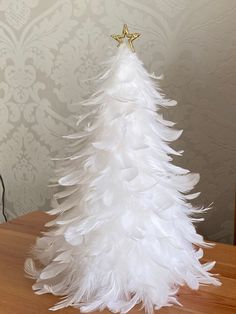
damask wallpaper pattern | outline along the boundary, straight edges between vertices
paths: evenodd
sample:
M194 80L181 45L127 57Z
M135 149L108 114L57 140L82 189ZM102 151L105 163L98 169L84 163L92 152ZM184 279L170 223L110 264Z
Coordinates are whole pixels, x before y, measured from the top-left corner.
M109 35L120 31L126 21L131 31L141 32L142 36L136 43L136 50L150 72L164 75L160 85L168 97L178 101L178 106L164 111L164 115L177 122L177 127L185 130L182 137L174 146L185 150L184 157L175 160L176 163L201 174L201 181L197 189L203 192L196 202L207 206L214 201L213 209L206 216L206 221L198 226L207 238L225 242L232 242L235 180L236 134L235 120L236 84L236 2L232 0L96 0L57 0L53 1L35 0L0 0L0 172L3 176L6 188L6 211L9 219L37 209L45 210L49 208L52 190L47 187L54 165L52 158L61 154L65 143L62 136L71 133L75 127L75 118L80 112L79 101L85 98L94 90L94 78L102 68L102 61L114 53L116 48Z

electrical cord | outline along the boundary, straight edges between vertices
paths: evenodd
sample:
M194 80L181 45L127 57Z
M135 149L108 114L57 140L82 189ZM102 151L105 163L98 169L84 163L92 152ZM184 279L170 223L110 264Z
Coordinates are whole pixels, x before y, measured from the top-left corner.
M5 220L6 223L7 221L7 217L5 211L5 187L4 182L2 176L3 175L0 175L0 179L3 190L2 193L2 214Z

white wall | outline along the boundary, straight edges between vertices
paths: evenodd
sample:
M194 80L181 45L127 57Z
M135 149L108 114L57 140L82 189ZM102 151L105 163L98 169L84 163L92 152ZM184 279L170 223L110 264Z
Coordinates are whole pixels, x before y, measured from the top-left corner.
M199 229L210 238L223 241L232 241L233 227L233 204L235 185L235 144L236 132L235 128L236 76L236 0L103 0L57 0L53 1L35 0L0 0L0 169L5 181L8 218L12 218L37 209L45 210L49 208L50 191L47 187L48 180L52 173L53 162L49 158L60 154L64 145L60 135L71 133L75 122L73 116L81 107L69 105L86 97L93 91L93 81L86 82L87 78L95 76L103 66L99 63L116 50L115 44L109 36L113 33L119 33L124 22L128 24L131 31L140 31L143 37L136 41L136 49L149 71L164 75L162 86L168 97L178 100L179 105L175 108L171 108L165 115L177 122L177 126L185 130L181 139L174 145L185 150L185 156L175 162L201 174L201 182L197 188L203 192L197 202L207 205L213 201L214 208Z

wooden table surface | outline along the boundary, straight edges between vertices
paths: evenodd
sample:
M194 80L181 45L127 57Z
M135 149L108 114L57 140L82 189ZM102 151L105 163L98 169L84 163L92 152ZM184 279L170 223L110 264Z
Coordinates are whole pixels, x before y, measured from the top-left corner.
M31 246L35 241L36 235L39 235L45 222L52 218L42 212L35 212L21 217L4 224L0 224L0 314L38 314L53 313L47 309L60 299L49 294L41 295L34 294L31 288L33 281L24 277L23 266L24 261ZM229 314L236 313L236 247L231 245L217 244L214 248L205 250L205 256L204 260L217 260L217 265L214 270L216 273L220 273L220 278L223 284L221 287L202 287L197 291L192 291L186 287L182 288L179 293L179 299L183 307L176 306L164 308L155 312L159 314L176 314L185 313L198 314L203 313L212 314L225 313ZM58 314L68 314L79 313L79 309L68 308L57 311ZM139 307L137 307L129 313L138 313ZM144 313L142 309L139 313ZM102 312L108 314L108 311Z

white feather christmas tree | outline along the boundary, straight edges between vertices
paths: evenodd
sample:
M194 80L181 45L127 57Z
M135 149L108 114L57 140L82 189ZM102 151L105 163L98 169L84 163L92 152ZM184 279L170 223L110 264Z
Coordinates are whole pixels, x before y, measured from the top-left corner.
M46 225L51 229L38 239L32 253L34 259L26 259L25 268L26 273L37 281L32 287L37 294L50 293L64 296L63 300L50 309L55 310L69 306L78 307L83 312L107 308L111 311L125 313L141 301L146 312L151 313L155 309L178 303L176 296L179 286L186 284L193 289L198 289L199 284L208 284L221 285L208 271L214 266L214 262L201 265L199 260L203 255L202 247L208 246L200 235L196 233L193 223L197 220L193 215L207 210L194 207L188 202L199 194L188 194L199 180L199 176L172 164L170 155L182 155L169 147L169 143L177 139L183 132L172 129L173 123L164 119L159 112L159 108L173 106L176 102L165 99L135 53L122 44L117 53L107 64L107 71L100 78L101 82L98 91L82 106L89 106L89 113L82 115L78 122L81 126L79 132L68 137L75 152L62 163L62 167L57 170L59 190L54 196L53 209L47 213L58 216ZM40 265L35 266L34 260Z

